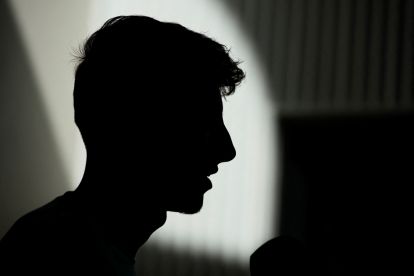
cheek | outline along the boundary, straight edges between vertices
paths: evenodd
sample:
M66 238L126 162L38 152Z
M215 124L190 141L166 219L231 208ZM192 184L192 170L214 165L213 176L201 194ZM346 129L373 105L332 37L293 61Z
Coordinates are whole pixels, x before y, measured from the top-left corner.
M204 155L202 147L200 145L200 139L193 138L189 139L189 136L183 136L179 137L175 136L175 137L168 139L164 142L162 148L164 149L159 153L160 157L158 161L162 160L161 163L158 163L163 170L168 174L179 177L184 177L198 172L202 166L202 160Z

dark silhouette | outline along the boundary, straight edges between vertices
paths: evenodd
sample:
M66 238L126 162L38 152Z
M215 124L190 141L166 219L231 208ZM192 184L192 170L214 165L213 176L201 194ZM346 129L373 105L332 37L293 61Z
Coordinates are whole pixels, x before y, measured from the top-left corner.
M267 241L262 245L251 255L250 262L250 271L252 276L262 276L266 275L271 276L276 275L280 276L293 275L307 275L310 273L310 269L304 246L300 241L288 236L280 236Z
M244 77L244 73L230 56L226 47L201 34L189 30L178 24L160 22L151 18L140 16L120 16L109 20L87 40L81 51L75 77L74 97L75 121L81 132L87 151L87 161L84 176L78 188L68 192L42 207L29 213L18 220L0 242L0 275L134 275L134 258L137 251L153 232L165 223L167 210L191 214L198 212L203 204L203 194L212 187L208 176L217 172L219 163L232 160L235 156L235 150L222 118L222 97L232 94Z
M288 235L281 235L266 242L253 252L250 258L250 270L251 276L277 276L316 275L328 275L325 265L326 261L317 254L315 254L314 250L305 245L303 242Z

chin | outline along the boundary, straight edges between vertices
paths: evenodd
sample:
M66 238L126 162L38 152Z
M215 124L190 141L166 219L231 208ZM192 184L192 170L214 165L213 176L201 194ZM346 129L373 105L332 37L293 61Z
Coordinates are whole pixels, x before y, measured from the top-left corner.
M193 214L197 213L202 209L203 205L204 196L205 192L211 188L211 181L206 177L198 178L194 180L193 178L182 181L173 184L170 182L172 189L168 189L164 190L163 194L164 202L164 206L167 211L183 213L184 214Z
M195 214L200 212L202 208L202 204L201 206L193 207L195 206L185 208L181 208L183 209L176 211L183 214Z
M171 203L167 206L166 206L168 211L175 212L177 212L185 214L194 214L199 213L203 206L203 196L200 197L195 197L191 198L191 200L184 199L179 201L173 202L169 202Z

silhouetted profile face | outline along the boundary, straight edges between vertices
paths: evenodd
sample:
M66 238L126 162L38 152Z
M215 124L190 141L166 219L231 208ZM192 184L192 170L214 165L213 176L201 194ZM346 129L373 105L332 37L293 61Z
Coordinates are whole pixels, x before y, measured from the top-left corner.
M223 108L221 96L219 89L214 87L209 87L202 82L193 88L193 93L200 93L198 97L194 97L188 100L183 99L182 104L175 105L177 109L171 117L166 119L168 133L160 143L160 160L164 161L157 169L162 185L162 189L166 192L165 207L169 210L191 213L197 212L202 206L204 193L212 187L208 176L217 172L219 163L232 160L235 156L235 151L229 134L224 124L222 114Z
M224 46L200 34L191 31L177 24L163 23L146 17L132 16L111 19L86 42L83 55L76 73L74 97L75 109L75 119L84 139L88 155L87 168L89 163L108 177L97 188L106 191L117 205L127 201L129 206L154 206L166 210L187 213L195 213L202 207L204 193L212 187L208 176L217 172L219 163L232 160L235 156L235 151L229 134L224 124L222 114L223 109L222 96L231 94L245 75L229 56Z

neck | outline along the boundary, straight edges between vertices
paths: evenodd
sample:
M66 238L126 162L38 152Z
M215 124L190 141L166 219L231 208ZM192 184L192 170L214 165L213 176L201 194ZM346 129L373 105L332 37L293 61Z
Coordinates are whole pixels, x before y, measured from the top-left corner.
M147 199L148 195L142 194L134 195L119 193L113 190L104 188L98 189L94 189L97 187L108 187L108 182L115 187L122 186L119 179L111 178L106 175L104 180L101 174L95 175L86 171L81 183L75 192L87 210L88 215L97 227L98 231L102 233L106 242L120 250L130 258L134 258L139 248L147 241L151 234L164 224L166 220L166 211L159 208L153 204Z

